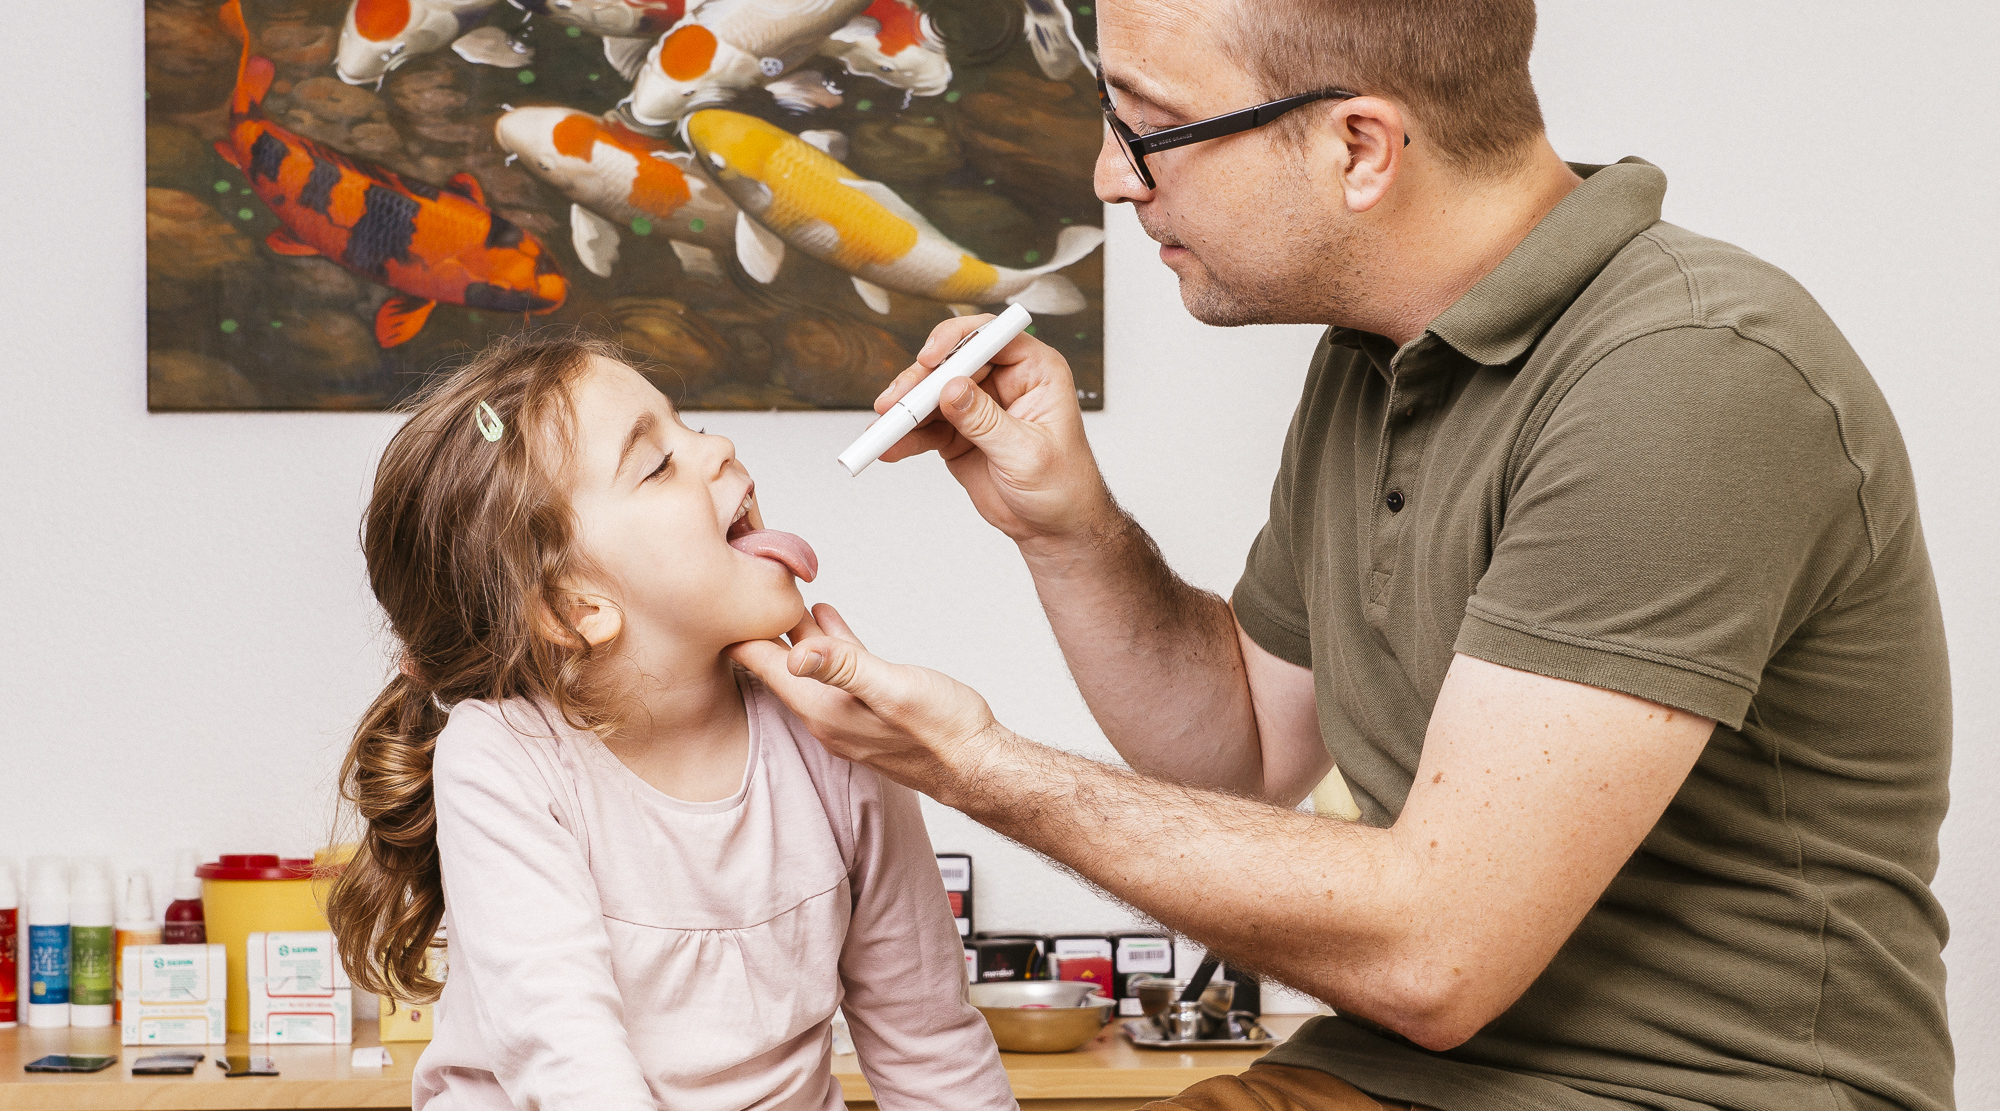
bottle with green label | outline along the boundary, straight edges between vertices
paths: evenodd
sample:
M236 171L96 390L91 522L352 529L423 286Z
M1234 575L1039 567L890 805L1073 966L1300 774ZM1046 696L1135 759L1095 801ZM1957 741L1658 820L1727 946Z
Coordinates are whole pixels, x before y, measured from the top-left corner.
M114 982L113 951L115 928L115 902L108 862L95 859L80 861L72 878L70 938L70 1022L75 1027L109 1027L113 1020Z

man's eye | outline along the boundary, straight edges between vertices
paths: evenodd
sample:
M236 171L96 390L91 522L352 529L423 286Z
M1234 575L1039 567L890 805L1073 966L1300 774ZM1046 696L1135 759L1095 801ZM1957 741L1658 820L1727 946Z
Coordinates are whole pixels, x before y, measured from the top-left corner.
M648 480L658 477L666 473L669 469L672 459L672 453L668 452L663 458L659 465L647 476Z

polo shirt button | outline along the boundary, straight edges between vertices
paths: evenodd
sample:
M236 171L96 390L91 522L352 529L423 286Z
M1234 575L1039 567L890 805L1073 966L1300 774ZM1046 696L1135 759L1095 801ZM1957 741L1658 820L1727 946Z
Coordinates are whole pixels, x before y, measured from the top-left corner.
M1405 502L1404 495L1399 491L1392 490L1386 495L1385 504L1392 513L1400 512L1404 508Z

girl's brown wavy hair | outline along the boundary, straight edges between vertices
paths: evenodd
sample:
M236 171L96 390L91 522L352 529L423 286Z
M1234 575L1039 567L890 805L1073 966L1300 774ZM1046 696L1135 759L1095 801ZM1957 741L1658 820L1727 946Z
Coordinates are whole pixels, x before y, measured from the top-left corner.
M545 333L498 340L418 396L380 461L360 535L371 586L403 651L401 666L361 720L341 769L341 794L365 824L354 855L332 884L325 912L354 985L400 1001L434 1000L443 986L427 967L445 912L436 840L431 771L434 747L451 705L466 699L525 699L559 713L572 728L608 731L607 700L585 677L591 650L568 619L559 588L577 569L573 521L563 481L572 437L571 388L595 356L623 360L614 345L569 334ZM505 428L495 440L482 431L482 402Z

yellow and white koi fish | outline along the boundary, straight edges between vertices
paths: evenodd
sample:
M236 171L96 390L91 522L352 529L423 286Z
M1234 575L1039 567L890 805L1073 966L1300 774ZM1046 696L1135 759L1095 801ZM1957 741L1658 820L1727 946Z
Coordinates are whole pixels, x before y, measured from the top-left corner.
M497 0L351 0L334 59L337 75L344 81L357 86L379 82L384 75L415 57L440 49L463 36L484 19Z
M849 74L871 77L917 96L936 96L946 91L953 73L943 44L930 19L910 0L874 0L865 12L831 35L819 53L843 62Z
M496 139L532 173L555 187L571 200L572 240L579 258L592 273L609 278L617 259L621 226L667 237L684 269L692 275L715 278L722 273L714 251L727 251L734 244L739 210L718 188L692 169L692 156L661 140L638 134L616 121L561 107L528 107L505 112L495 124Z
M787 243L848 273L864 301L878 313L890 310L886 289L949 303L956 312L1001 301L1019 304L1033 312L1059 315L1083 310L1088 302L1074 284L1055 272L1090 254L1105 238L1101 227L1069 227L1060 234L1054 256L1046 265L1020 271L992 265L960 248L885 185L861 179L823 150L761 119L727 110L709 109L689 115L682 128L686 144L697 153L701 165L750 218L739 222L738 256L754 276L753 259L767 255L765 268L774 276Z
M668 126L700 108L724 102L742 90L775 81L813 55L830 36L868 8L871 0L709 0L651 47L623 105L635 120L647 126Z

